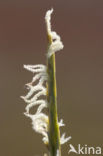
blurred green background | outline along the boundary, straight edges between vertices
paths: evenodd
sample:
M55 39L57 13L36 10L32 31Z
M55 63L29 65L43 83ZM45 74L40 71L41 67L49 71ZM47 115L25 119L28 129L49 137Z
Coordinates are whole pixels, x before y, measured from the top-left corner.
M46 55L47 43L45 25L44 17L47 10L53 7L54 11L52 18L52 27L61 37L65 47L62 51L56 53L57 76L58 98L58 107L59 119L63 118L67 126L61 129L68 135L72 135L72 140L66 144L62 146L62 155L68 156L69 143L73 144L76 148L78 144L92 146L101 146L103 149L103 0L54 0L27 0L0 0L0 156L40 156L47 151L41 140L41 136L33 131L31 127L31 121L23 115L26 105L20 97L21 95L25 95L26 91L24 84L31 81L33 74L23 69L23 64L37 64L39 63L46 64Z

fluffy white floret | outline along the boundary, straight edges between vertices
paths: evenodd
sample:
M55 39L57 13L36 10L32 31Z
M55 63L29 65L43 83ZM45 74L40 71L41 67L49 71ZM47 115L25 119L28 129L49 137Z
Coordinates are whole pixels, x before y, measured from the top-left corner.
M59 123L58 121L59 127L62 127L66 125L63 123L63 119L61 119Z
M61 50L62 48L63 50L63 46L64 47L60 37L56 32L52 31L51 30L51 15L53 11L53 9L49 10L48 10L45 16L45 20L47 29L48 36L50 36L52 40L52 42L48 50L48 52L47 56L50 57L51 57L51 55L57 51Z
M50 34L51 32L51 15L53 12L53 7L52 9L47 11L45 16L45 20L47 29L47 33Z
M33 129L38 133L42 134L43 135L43 139L44 143L46 143L47 145L48 141L48 137L47 133L48 129L48 116L42 113L37 114L33 115L26 113L25 114L26 116L31 118L32 122Z
M35 75L33 78L31 83L25 85L28 87L29 91L26 96L22 97L27 104L26 109L25 107L26 112L24 113L27 117L31 118L33 127L34 130L39 133L43 135L43 142L47 144L48 142L48 132L47 134L48 128L48 116L43 113L42 112L43 109L47 107L47 103L46 99L38 99L42 96L46 95L46 88L43 84L47 79L47 77L46 66L40 64L38 65L24 65L24 68L36 74ZM38 107L36 113L34 115L30 114L30 109L34 106L35 106L38 105ZM34 81L35 82L38 81L36 85L33 85Z
M63 144L67 142L71 139L71 136L67 137L66 139L65 134L66 133L63 133L60 139L60 143Z
M42 65L43 64L40 64L36 65L24 65L24 68L34 73L43 72L47 71L46 70L46 66Z

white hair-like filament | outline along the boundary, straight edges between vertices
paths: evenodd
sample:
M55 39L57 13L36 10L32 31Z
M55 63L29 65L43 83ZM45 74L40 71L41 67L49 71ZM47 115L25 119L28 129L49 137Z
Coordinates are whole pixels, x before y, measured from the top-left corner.
M41 96L45 96L46 94L46 87L43 85L46 80L47 82L47 77L46 66L40 64L38 65L24 65L24 68L34 73L36 75L34 75L31 83L25 85L28 87L29 91L27 95L26 96L22 96L22 97L27 104L26 109L25 107L26 112L24 113L27 117L31 118L33 127L34 130L39 133L43 135L43 139L44 143L48 143L48 137L47 133L48 129L48 116L46 114L42 113L42 110L47 107L47 103L46 99L40 99ZM35 106L38 105L38 107L36 113L34 115L30 114L30 109L34 106ZM33 85L34 81L35 82L38 81L36 85Z
M56 32L52 31L51 30L51 14L53 13L53 9L49 10L48 10L45 16L45 20L47 29L47 33L49 37L50 36L52 40L52 43L50 45L50 47L49 47L47 56L50 58L51 57L54 52L55 54L55 52L60 50L64 48L62 47L64 47L60 37Z
M41 111L45 108L47 108L47 103L46 99L39 99L40 96L46 96L47 88L43 85L45 81L46 83L48 78L46 66L42 65L24 65L24 68L34 73L36 75L34 75L31 83L26 84L26 87L27 85L29 91L26 96L21 96L21 97L27 104L26 109L25 107L26 112L24 113L27 117L31 118L32 122L33 130L34 130L39 133L43 135L43 139L42 139L45 144L48 144L48 125L49 123L48 116ZM63 144L68 141L69 141L71 137L69 137L65 138L65 133L61 136L60 141L60 143ZM35 106L37 106L38 104L38 106L37 110L35 114L30 114L30 109ZM63 123L63 119L61 119L60 122L58 122L59 127L62 127L66 125ZM37 81L38 79L38 83L35 85L32 84Z

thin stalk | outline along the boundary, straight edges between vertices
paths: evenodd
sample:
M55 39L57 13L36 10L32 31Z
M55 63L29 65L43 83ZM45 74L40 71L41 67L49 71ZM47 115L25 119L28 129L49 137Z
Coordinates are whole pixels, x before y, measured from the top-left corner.
M49 139L49 148L50 156L57 156L57 155L61 156L60 139L60 133L58 124L57 107L57 95L56 82L56 78L55 61L55 53L53 53L53 54L49 59L48 57L47 64L48 80L48 94L47 98L49 111L49 133L48 131ZM52 39L50 35L48 35L49 47L52 43Z

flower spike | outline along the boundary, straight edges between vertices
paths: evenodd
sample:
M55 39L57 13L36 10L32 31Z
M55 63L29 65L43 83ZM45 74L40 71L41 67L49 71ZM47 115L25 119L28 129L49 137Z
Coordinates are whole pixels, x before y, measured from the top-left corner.
M71 137L69 137L65 138L65 132L60 138L60 127L66 126L65 125L62 118L59 123L58 120L57 110L56 95L56 86L55 67L55 52L60 50L64 47L60 37L57 33L51 30L51 14L53 13L53 9L46 11L45 19L49 45L48 47L47 58L47 64L46 66L41 64L35 65L24 65L24 68L29 71L33 73L33 77L31 82L25 85L27 86L28 92L26 96L21 96L21 97L27 104L24 115L28 117L32 120L32 127L35 132L42 134L44 144L48 145L50 151L50 156L61 156L60 147L60 145L65 143L71 139ZM34 106L38 106L37 110L35 114L30 114L30 109L34 107ZM42 110L47 109L48 114L44 113Z

